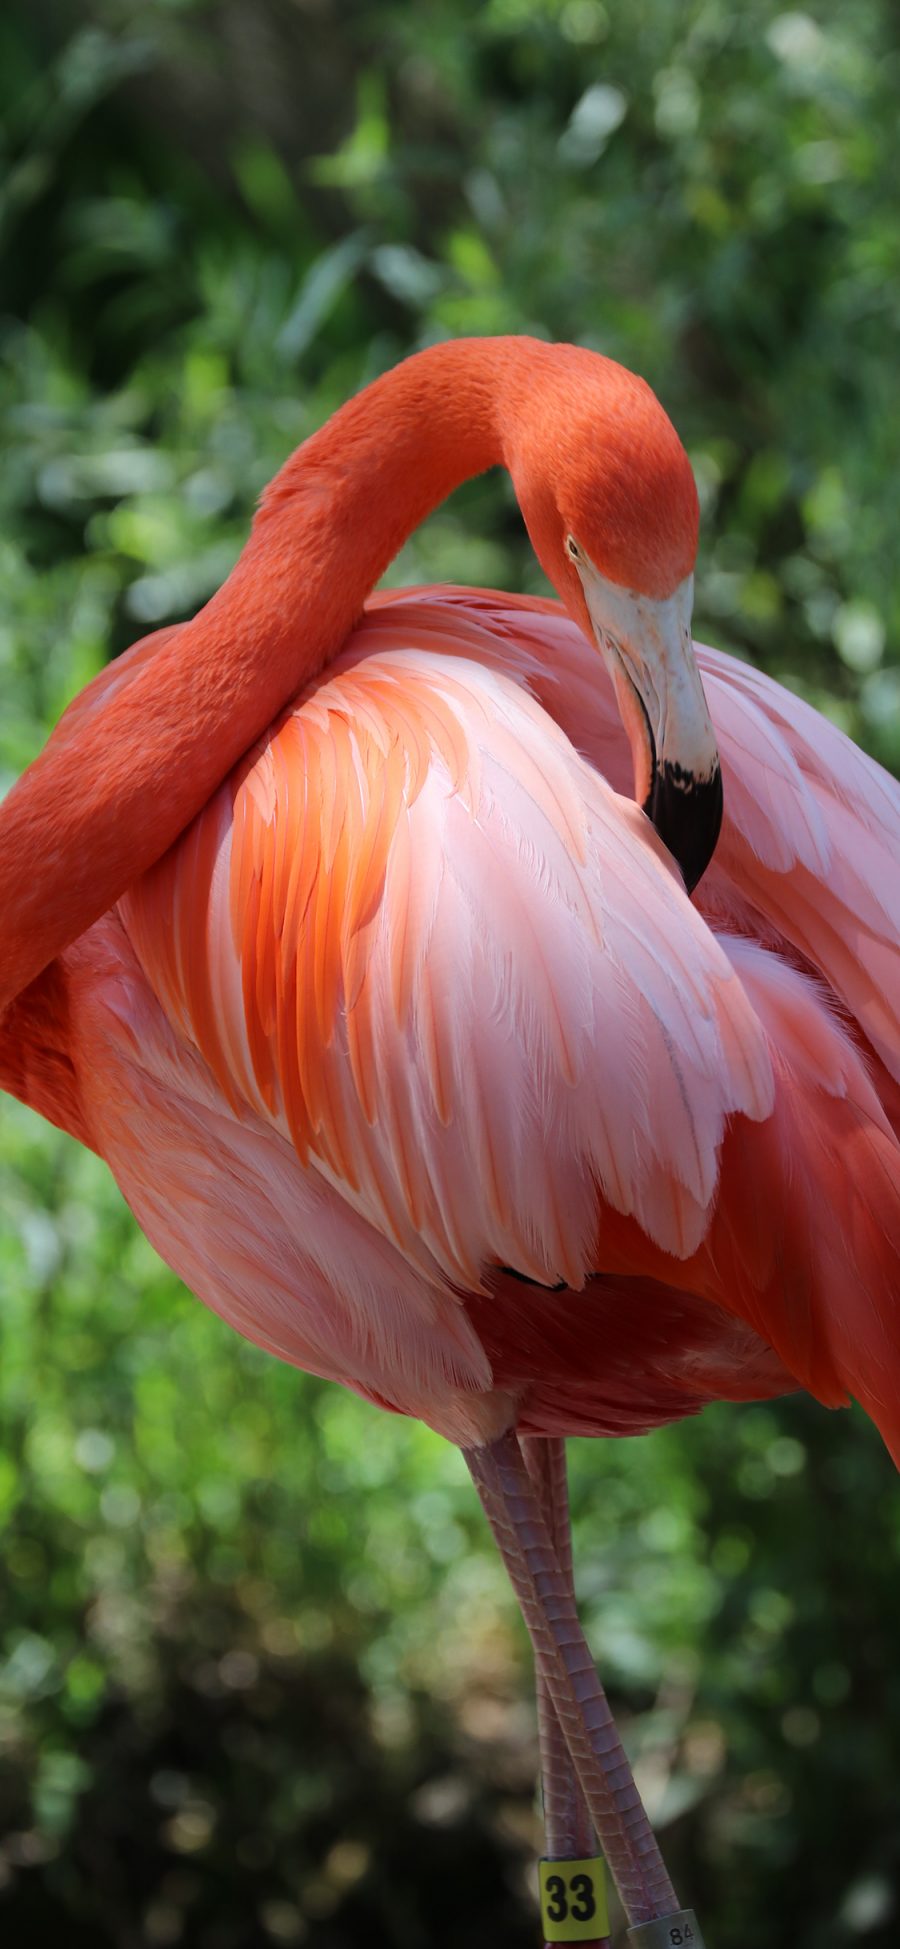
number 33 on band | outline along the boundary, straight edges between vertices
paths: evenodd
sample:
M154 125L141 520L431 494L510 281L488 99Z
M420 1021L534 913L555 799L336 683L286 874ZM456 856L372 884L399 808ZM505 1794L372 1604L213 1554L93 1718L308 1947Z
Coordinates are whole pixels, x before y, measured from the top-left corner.
M598 1857L579 1860L540 1860L539 1867L541 1911L545 1942L550 1943L595 1942L609 1933L604 1860Z

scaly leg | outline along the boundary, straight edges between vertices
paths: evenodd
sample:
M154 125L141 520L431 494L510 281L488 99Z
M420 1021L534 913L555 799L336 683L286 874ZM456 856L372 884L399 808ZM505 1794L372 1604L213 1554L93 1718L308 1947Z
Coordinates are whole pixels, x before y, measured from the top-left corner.
M466 1451L466 1460L514 1586L539 1665L546 1677L553 1704L598 1836L630 1924L646 1924L677 1911L677 1900L644 1810L585 1641L515 1434L510 1432L489 1445Z
M597 1846L593 1826L552 1699L550 1682L539 1665L536 1670L537 1703L546 1858L554 1861L573 1862L592 1858ZM553 1545L566 1588L574 1603L574 1580L568 1500L565 1441L560 1438L519 1437L519 1444ZM597 1935L584 1949L608 1949L609 1937Z
M590 1856L595 1848L594 1829L553 1703L548 1679L539 1666L536 1676L543 1807L547 1855L555 1859L578 1859ZM535 1494L543 1515L568 1592L574 1603L574 1583L568 1501L565 1442L560 1438L523 1437L519 1441Z

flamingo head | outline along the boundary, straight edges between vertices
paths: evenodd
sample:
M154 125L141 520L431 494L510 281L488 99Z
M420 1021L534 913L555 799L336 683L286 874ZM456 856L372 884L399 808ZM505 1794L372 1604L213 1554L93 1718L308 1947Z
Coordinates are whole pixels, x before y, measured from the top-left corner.
M636 797L680 867L690 893L712 857L722 821L722 785L716 741L693 651L691 617L699 512L693 473L679 436L648 385L610 360L576 348L551 347L545 386L537 386L510 468L535 551L574 619L598 648L613 682L632 753Z

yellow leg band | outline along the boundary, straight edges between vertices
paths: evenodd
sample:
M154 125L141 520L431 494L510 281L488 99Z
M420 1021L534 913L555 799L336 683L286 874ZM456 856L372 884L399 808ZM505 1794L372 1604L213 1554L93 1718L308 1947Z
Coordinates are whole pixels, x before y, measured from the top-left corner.
M605 1864L601 1856L587 1859L540 1860L539 1869L541 1912L545 1943L568 1943L593 1941L608 1935L608 1918Z

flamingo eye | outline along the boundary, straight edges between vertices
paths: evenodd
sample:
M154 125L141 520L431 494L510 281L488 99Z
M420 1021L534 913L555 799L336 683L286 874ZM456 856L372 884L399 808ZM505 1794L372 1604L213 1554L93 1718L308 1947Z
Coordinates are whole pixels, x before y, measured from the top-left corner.
M583 552L575 539L571 534L566 536L565 546L570 559L577 564L583 563L584 559Z

